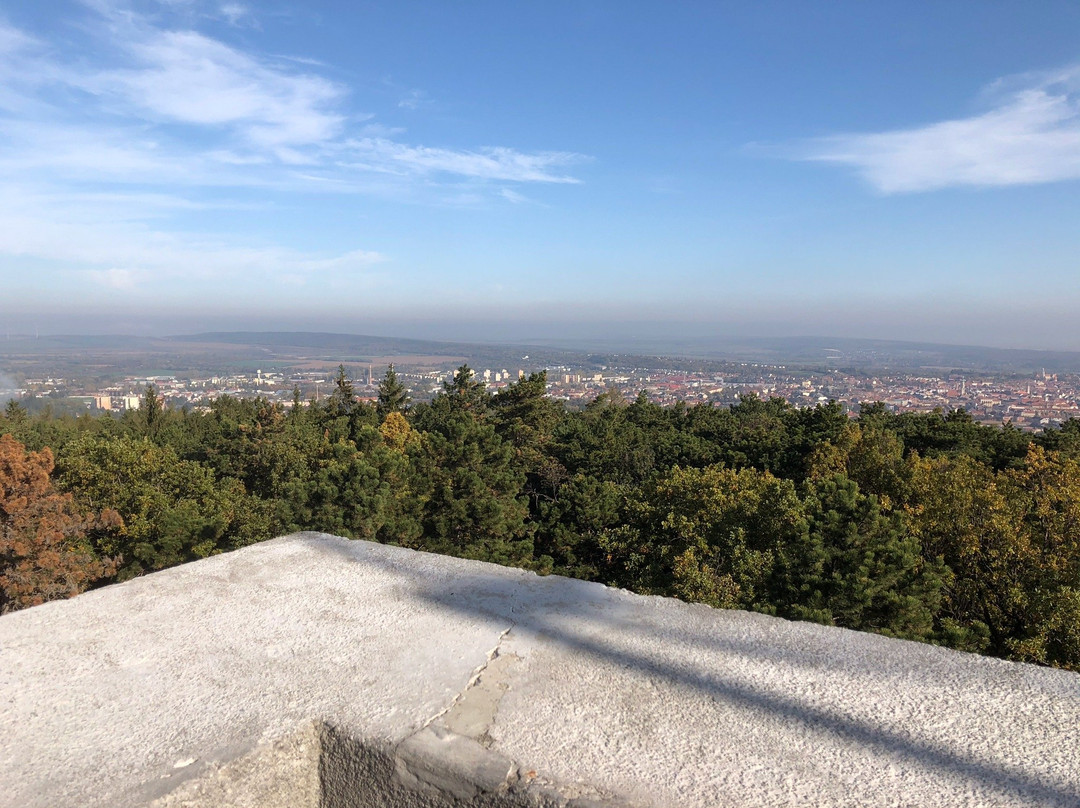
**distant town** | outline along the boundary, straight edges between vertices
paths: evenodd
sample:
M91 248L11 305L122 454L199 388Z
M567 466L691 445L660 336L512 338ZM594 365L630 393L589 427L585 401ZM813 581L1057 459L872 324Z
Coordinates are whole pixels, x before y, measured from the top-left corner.
M520 367L479 367L473 372L495 393L525 374L547 369L549 396L580 408L606 392L630 399L644 392L650 400L665 405L706 403L731 406L745 396L781 397L798 407L810 407L831 401L839 402L854 416L863 402L881 402L895 412L924 412L964 408L980 423L1000 425L1008 422L1027 431L1039 431L1080 415L1080 374L1035 373L1031 376L951 373L942 376L833 370L821 371L755 363L731 363L723 372L607 366L601 368L567 365L539 368L525 361ZM331 392L336 374L327 368L314 371L269 370L206 376L159 375L131 376L93 390L74 379L51 377L27 378L0 395L40 406L59 401L76 410L118 413L139 407L147 385L153 385L169 406L203 410L218 396L263 397L291 408L297 390L302 402L318 401ZM409 388L414 401L430 399L453 374L449 369L397 367L398 378ZM346 371L360 400L374 400L386 366L345 364Z

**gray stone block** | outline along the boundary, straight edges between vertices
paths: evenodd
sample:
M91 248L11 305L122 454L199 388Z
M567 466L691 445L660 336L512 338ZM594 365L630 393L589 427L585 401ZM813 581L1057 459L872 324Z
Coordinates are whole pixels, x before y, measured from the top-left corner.
M639 596L593 584L316 534L297 534L0 618L0 807L9 808L166 806L170 808L353 808L413 806L1032 806L1080 806L1080 676L838 629Z

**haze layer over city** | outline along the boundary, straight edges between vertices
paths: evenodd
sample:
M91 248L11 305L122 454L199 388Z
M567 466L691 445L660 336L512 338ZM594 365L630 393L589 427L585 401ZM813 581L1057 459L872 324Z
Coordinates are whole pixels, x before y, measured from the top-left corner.
M1058 350L1080 349L1074 322L1080 144L1079 8L1073 3L626 3L462 4L183 0L60 0L47 4L0 2L1 116L0 314L6 334L188 334L211 330L298 330L465 341L611 340L810 335Z

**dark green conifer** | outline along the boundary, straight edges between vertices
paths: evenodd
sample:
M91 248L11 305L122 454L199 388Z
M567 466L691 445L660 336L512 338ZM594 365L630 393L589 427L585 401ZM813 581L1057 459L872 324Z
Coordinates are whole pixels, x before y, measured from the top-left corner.
M326 408L329 415L333 417L350 415L356 408L358 404L353 386L343 365L340 365L335 380L335 388L327 401Z
M19 424L24 422L27 417L27 413L26 408L22 406L19 402L14 399L9 399L5 408L4 418L12 424Z
M485 412L491 399L482 382L475 379L475 372L465 364L457 369L451 381L443 384L447 400L453 410L468 410L479 416Z
M407 410L410 400L407 389L398 379L393 365L391 362L379 387L376 409L379 420L382 421L391 412L403 413Z
M140 409L140 413L145 436L152 436L157 430L160 424L163 411L161 400L155 387L151 384L146 387Z

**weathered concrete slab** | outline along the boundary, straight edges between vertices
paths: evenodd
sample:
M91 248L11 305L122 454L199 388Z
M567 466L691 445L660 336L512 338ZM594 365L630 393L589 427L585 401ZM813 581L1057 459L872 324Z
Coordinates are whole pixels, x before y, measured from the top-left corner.
M1080 676L847 631L637 596L591 584L314 534L300 534L0 618L0 806L288 806L632 804L666 806L1080 806Z

